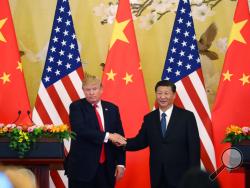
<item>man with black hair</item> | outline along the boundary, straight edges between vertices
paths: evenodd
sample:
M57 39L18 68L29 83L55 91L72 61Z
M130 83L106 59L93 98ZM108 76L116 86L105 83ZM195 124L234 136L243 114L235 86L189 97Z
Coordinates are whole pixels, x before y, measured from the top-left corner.
M127 143L124 148L128 151L135 151L150 147L150 165L151 187L154 188L176 188L185 172L192 167L200 167L200 140L197 125L194 114L187 110L178 107L173 104L176 96L176 88L175 84L163 79L156 84L155 89L156 98L159 108L145 115L143 123L137 135L133 138L128 138Z

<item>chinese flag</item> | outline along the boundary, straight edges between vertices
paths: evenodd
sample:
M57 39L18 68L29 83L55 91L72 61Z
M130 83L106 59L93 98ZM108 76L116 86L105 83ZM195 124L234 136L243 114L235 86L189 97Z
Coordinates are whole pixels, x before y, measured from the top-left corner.
M9 5L8 0L1 0L0 3L0 123L13 123L17 119L18 115L18 111L21 111L20 117L16 123L21 124L31 123L27 115L27 111L30 111L30 106L29 102L23 73L22 64L20 61L20 57L18 49L12 18Z
M228 47L222 72L218 90L213 110L212 116L215 150L216 148L218 166L221 166L221 156L224 150L231 146L221 142L225 136L226 127L232 124L240 126L249 126L250 120L249 112L250 104L250 20L248 4L248 0L238 0L230 36L228 43ZM218 176L223 188L229 188L231 187L244 188L244 175L240 173L228 172L227 170L223 170L223 172Z
M138 132L141 126L144 115L149 112L149 108L145 88L143 76L141 68L138 50L130 7L129 0L120 0L119 3L115 21L107 58L102 81L104 90L103 95L103 99L114 103L119 106L122 122L126 137L134 137ZM127 152L126 168L125 175L118 183L116 187L122 188L133 187L141 187L145 188L150 187L149 166L149 153L147 149L135 152Z

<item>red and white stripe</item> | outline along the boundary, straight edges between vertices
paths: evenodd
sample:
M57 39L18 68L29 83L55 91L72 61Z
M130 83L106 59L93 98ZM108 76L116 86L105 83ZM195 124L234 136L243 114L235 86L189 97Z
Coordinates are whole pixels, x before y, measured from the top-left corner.
M82 90L82 84L83 72L82 67L79 68L47 88L41 82L35 106L32 114L32 118L35 124L39 125L46 124L54 124L56 125L65 123L69 124L69 118L68 120L69 112L69 106L71 102L81 98L84 98L84 94ZM50 171L50 187L54 187L61 188L67 187L67 177L64 175L64 171ZM66 154L69 150L70 146L70 141L64 140L65 150Z
M177 94L176 101L178 105L184 108L193 112L196 118L197 123L201 142L201 163L202 167L211 172L215 170L216 168L215 152L212 140L213 140L212 129L211 118L211 114L204 85L203 83L203 79L201 70L199 69L181 80L175 83L177 88Z

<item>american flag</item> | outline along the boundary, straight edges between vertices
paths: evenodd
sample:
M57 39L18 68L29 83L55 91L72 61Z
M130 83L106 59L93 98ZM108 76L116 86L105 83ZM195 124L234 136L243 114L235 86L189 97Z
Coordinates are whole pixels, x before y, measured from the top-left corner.
M70 102L84 97L82 89L82 85L83 71L75 32L69 4L68 0L58 0L56 8L52 30L45 64L38 93L38 94L33 112L33 121L37 124L56 124L69 123L68 116ZM51 171L50 187L67 187L67 179L64 175L64 171ZM69 142L65 142L65 150L69 151Z
M201 166L207 170L212 171L216 168L215 155L214 148L212 140L212 134L211 115L209 106L205 90L202 73L200 60L198 50L194 28L190 5L189 0L180 0L177 11L173 29L166 58L162 76L162 80L169 80L175 83L177 87L177 96L176 103L180 106L193 112L195 115L198 126L201 143Z

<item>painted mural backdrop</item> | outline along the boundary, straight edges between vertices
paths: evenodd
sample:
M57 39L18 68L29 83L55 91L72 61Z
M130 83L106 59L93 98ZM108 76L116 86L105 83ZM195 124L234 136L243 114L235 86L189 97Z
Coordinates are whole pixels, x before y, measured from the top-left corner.
M130 0L133 14L142 68L144 75L147 93L150 106L153 106L154 100L154 85L161 77L163 67L165 59L178 3L178 0ZM22 61L24 66L24 70L31 106L33 107L40 81L41 75L47 52L54 14L56 4L56 0L10 0L10 2L19 48L22 54ZM213 103L224 58L228 39L232 22L233 15L236 4L236 0L191 0L191 5L201 60L205 83L210 105ZM101 77L103 68L106 58L114 20L117 8L117 0L70 0L70 4L76 32L80 50L81 58L83 62L84 70L92 74L95 74Z

